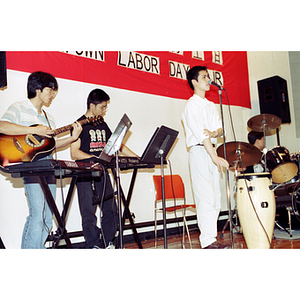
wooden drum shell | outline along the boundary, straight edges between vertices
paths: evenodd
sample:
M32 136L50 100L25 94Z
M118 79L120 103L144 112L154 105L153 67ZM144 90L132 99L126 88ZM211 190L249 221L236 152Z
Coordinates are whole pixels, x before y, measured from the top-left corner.
M269 249L272 240L275 222L276 205L275 200L274 192L268 188L272 184L271 179L271 173L251 173L237 176L237 187L236 196L238 216L239 218L243 233L248 249ZM250 196L252 200L251 204ZM259 218L262 224L261 226Z

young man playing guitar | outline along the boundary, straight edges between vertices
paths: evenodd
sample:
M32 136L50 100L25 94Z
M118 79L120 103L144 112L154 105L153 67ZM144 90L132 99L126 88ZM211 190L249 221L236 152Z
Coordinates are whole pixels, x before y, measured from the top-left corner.
M0 131L8 135L36 134L45 137L51 138L55 132L55 123L54 118L43 110L43 106L49 106L57 94L58 84L55 78L50 74L43 72L34 72L28 77L27 88L28 99L12 104L5 113L2 118L0 124ZM38 179L40 178L33 176L23 178L24 185L29 207L29 213L24 228L22 238L21 248L26 249L41 249L45 248L45 242L52 226L52 213L49 207ZM62 148L77 140L82 130L81 126L77 121L72 125L73 129L73 134L66 138L60 139L55 141L55 149ZM56 190L56 180L54 175L46 176L46 179L54 199ZM52 158L51 152L48 155L38 159L48 159ZM34 127L28 127L32 125L38 125Z

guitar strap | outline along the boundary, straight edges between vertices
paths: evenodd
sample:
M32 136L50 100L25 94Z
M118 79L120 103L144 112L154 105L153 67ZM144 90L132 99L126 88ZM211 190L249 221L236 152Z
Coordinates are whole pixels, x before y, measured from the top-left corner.
M43 110L42 110L44 114L50 129L52 129L48 118L46 112ZM56 150L56 146L55 148L55 158L57 153Z
M48 118L46 112L43 110L42 110L48 123L50 129L52 129Z

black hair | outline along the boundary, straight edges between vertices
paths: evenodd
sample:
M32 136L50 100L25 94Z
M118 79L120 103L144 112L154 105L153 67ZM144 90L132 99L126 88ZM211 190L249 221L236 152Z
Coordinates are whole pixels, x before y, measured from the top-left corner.
M188 70L187 75L187 80L189 85L192 90L194 90L194 87L192 81L193 79L197 80L199 75L199 72L202 71L207 71L207 67L203 66L196 66L192 67L192 68Z
M101 103L105 101L109 101L110 99L109 95L104 91L100 89L93 89L89 94L87 100L87 109L91 108L90 107L91 102L92 103L96 105Z
M264 134L262 132L250 131L248 134L248 139L249 143L253 145L256 141L257 140L259 140L263 138Z
M58 90L58 85L57 81L53 75L41 71L37 71L29 75L27 85L27 95L29 99L36 97L36 90L38 89L42 91L45 87L47 87L51 88L56 91Z

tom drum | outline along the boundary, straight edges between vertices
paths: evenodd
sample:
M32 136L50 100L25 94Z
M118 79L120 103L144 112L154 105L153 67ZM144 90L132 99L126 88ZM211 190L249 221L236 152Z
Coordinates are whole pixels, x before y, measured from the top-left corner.
M298 166L293 162L292 161L290 157L290 154L287 148L279 146L274 148L267 152L266 157L266 161L267 167L269 171L272 175L272 181L275 183L283 183L287 182L296 176L298 172Z

